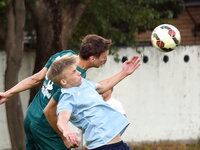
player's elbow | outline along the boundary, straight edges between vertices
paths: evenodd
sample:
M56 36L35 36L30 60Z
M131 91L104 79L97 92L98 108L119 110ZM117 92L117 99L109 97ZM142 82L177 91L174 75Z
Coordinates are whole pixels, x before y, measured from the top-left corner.
M47 121L50 115L50 112L48 108L46 108L48 107L44 108L43 113L44 115L47 119Z
M48 69L44 68L42 70L36 73L30 77L32 81L34 84L38 84L42 81L44 80L47 70Z
M44 78L43 78L36 73L35 75L34 73L34 75L30 77L33 84L34 83L36 85L40 83Z

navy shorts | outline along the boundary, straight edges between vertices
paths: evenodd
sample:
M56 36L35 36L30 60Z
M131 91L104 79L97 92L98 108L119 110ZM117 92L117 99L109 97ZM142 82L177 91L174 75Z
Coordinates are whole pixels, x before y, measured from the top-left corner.
M106 145L93 149L91 150L133 150L129 147L128 146L128 145L122 141L120 141L120 142L112 144Z

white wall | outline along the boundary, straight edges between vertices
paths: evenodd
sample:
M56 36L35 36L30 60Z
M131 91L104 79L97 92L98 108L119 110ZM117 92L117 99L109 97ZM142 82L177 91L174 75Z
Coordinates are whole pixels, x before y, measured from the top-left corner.
M149 60L146 64L143 62L139 69L132 75L120 83L115 87L113 97L121 101L126 110L129 119L131 123L123 137L127 141L143 141L168 140L173 140L196 139L200 137L200 90L199 86L200 80L200 46L193 46L191 47L178 47L175 51L168 53L162 53L155 50L154 48L148 47L144 49L140 48L144 55L148 56ZM98 81L119 71L122 65L121 63L115 63L113 59L110 57L107 63L102 69L93 69L88 72L88 79ZM138 55L133 49L128 48L120 51L120 57L125 56L129 58L134 55ZM165 64L162 59L164 55L169 55L169 61ZM185 63L183 59L186 54L190 57L189 63Z
M115 87L113 97L121 101L127 113L128 118L131 122L130 126L127 129L123 136L124 141L133 141L137 142L144 141L171 140L181 140L196 139L200 137L200 90L199 86L200 76L200 46L184 47L179 46L175 51L168 53L162 53L157 51L151 47L141 48L137 49L144 55L148 56L149 60L147 63L143 63L137 71L132 75L125 79ZM122 63L117 63L114 61L112 56L109 56L108 62L101 69L90 69L88 72L88 80L98 81L120 71ZM10 146L9 138L7 128L5 110L4 105L0 105L0 150L11 147ZM34 53L25 53L22 69L20 71L20 80L31 74L34 62ZM0 52L0 91L3 91L3 84L5 65L5 52ZM119 51L119 57L126 56L129 58L134 55L138 55L142 57L132 49L128 48ZM24 112L27 105L28 97L28 92L23 92L21 96L23 100ZM169 55L169 61L165 64L162 59L164 55ZM189 63L185 63L183 59L186 54L190 57Z
M0 105L0 149L7 148L11 147L10 146L10 140L8 138L8 130L6 121L6 117L5 108L4 104L2 105ZM3 91L5 70L6 65L6 61L5 54L4 52L0 52L0 71L1 69L0 74L0 91Z
M11 147L10 142L8 130L7 126L6 113L5 108L5 104L1 105L0 106L0 150L6 149ZM32 70L33 70L35 54L32 52L25 52L22 62L23 65L22 66L20 70L19 81L32 74ZM6 66L6 56L4 51L0 51L0 87L0 91L4 91L4 78ZM20 94L21 99L23 106L23 112L25 113L27 106L29 98L29 91L25 91L21 93Z

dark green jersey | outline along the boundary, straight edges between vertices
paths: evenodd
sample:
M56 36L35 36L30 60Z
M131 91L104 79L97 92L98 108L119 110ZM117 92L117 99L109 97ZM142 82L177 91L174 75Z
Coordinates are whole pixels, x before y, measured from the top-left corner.
M25 128L26 134L28 138L32 138L37 137L37 141L36 144L41 143L41 144L40 148L45 147L42 149L47 149L45 148L51 149L48 145L52 147L57 144L58 146L59 147L59 142L54 139L59 138L59 140L61 140L55 132L50 126L43 113L43 111L46 106L52 97L55 97L56 100L58 100L59 96L60 87L52 82L53 81L48 80L46 75L42 87L36 95L27 110L25 121ZM53 62L55 60L58 58L67 54L72 55L76 55L73 51L69 50L64 50L64 51L56 53L57 54L52 55L48 61L45 66L48 69ZM84 70L78 67L77 69L82 73L82 77L86 77L86 70ZM31 130L36 128L36 131L32 132L28 131ZM54 144L50 142L55 141L55 144ZM56 94L57 96L58 98L56 98ZM35 141L36 139L32 140ZM61 149L63 149L62 148L58 148Z
M49 101L56 92L60 87L52 82L53 81L48 80L46 75L43 84L41 88L38 92L34 98L27 111L27 115L31 114L30 115L37 120L34 121L41 121L36 119L40 118L41 120L41 116L43 113L43 109L45 108ZM45 65L46 68L48 69L53 62L55 60L62 56L66 55L67 54L74 55L76 54L72 51L70 50L67 50L57 53L50 57L50 58Z

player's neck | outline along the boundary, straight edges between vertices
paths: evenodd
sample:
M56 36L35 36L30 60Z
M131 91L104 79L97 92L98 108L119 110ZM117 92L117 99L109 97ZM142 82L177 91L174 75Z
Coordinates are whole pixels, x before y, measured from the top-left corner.
M83 60L83 59L79 57L79 61L78 66L83 69L86 70L88 70L90 68L89 64L87 60Z

